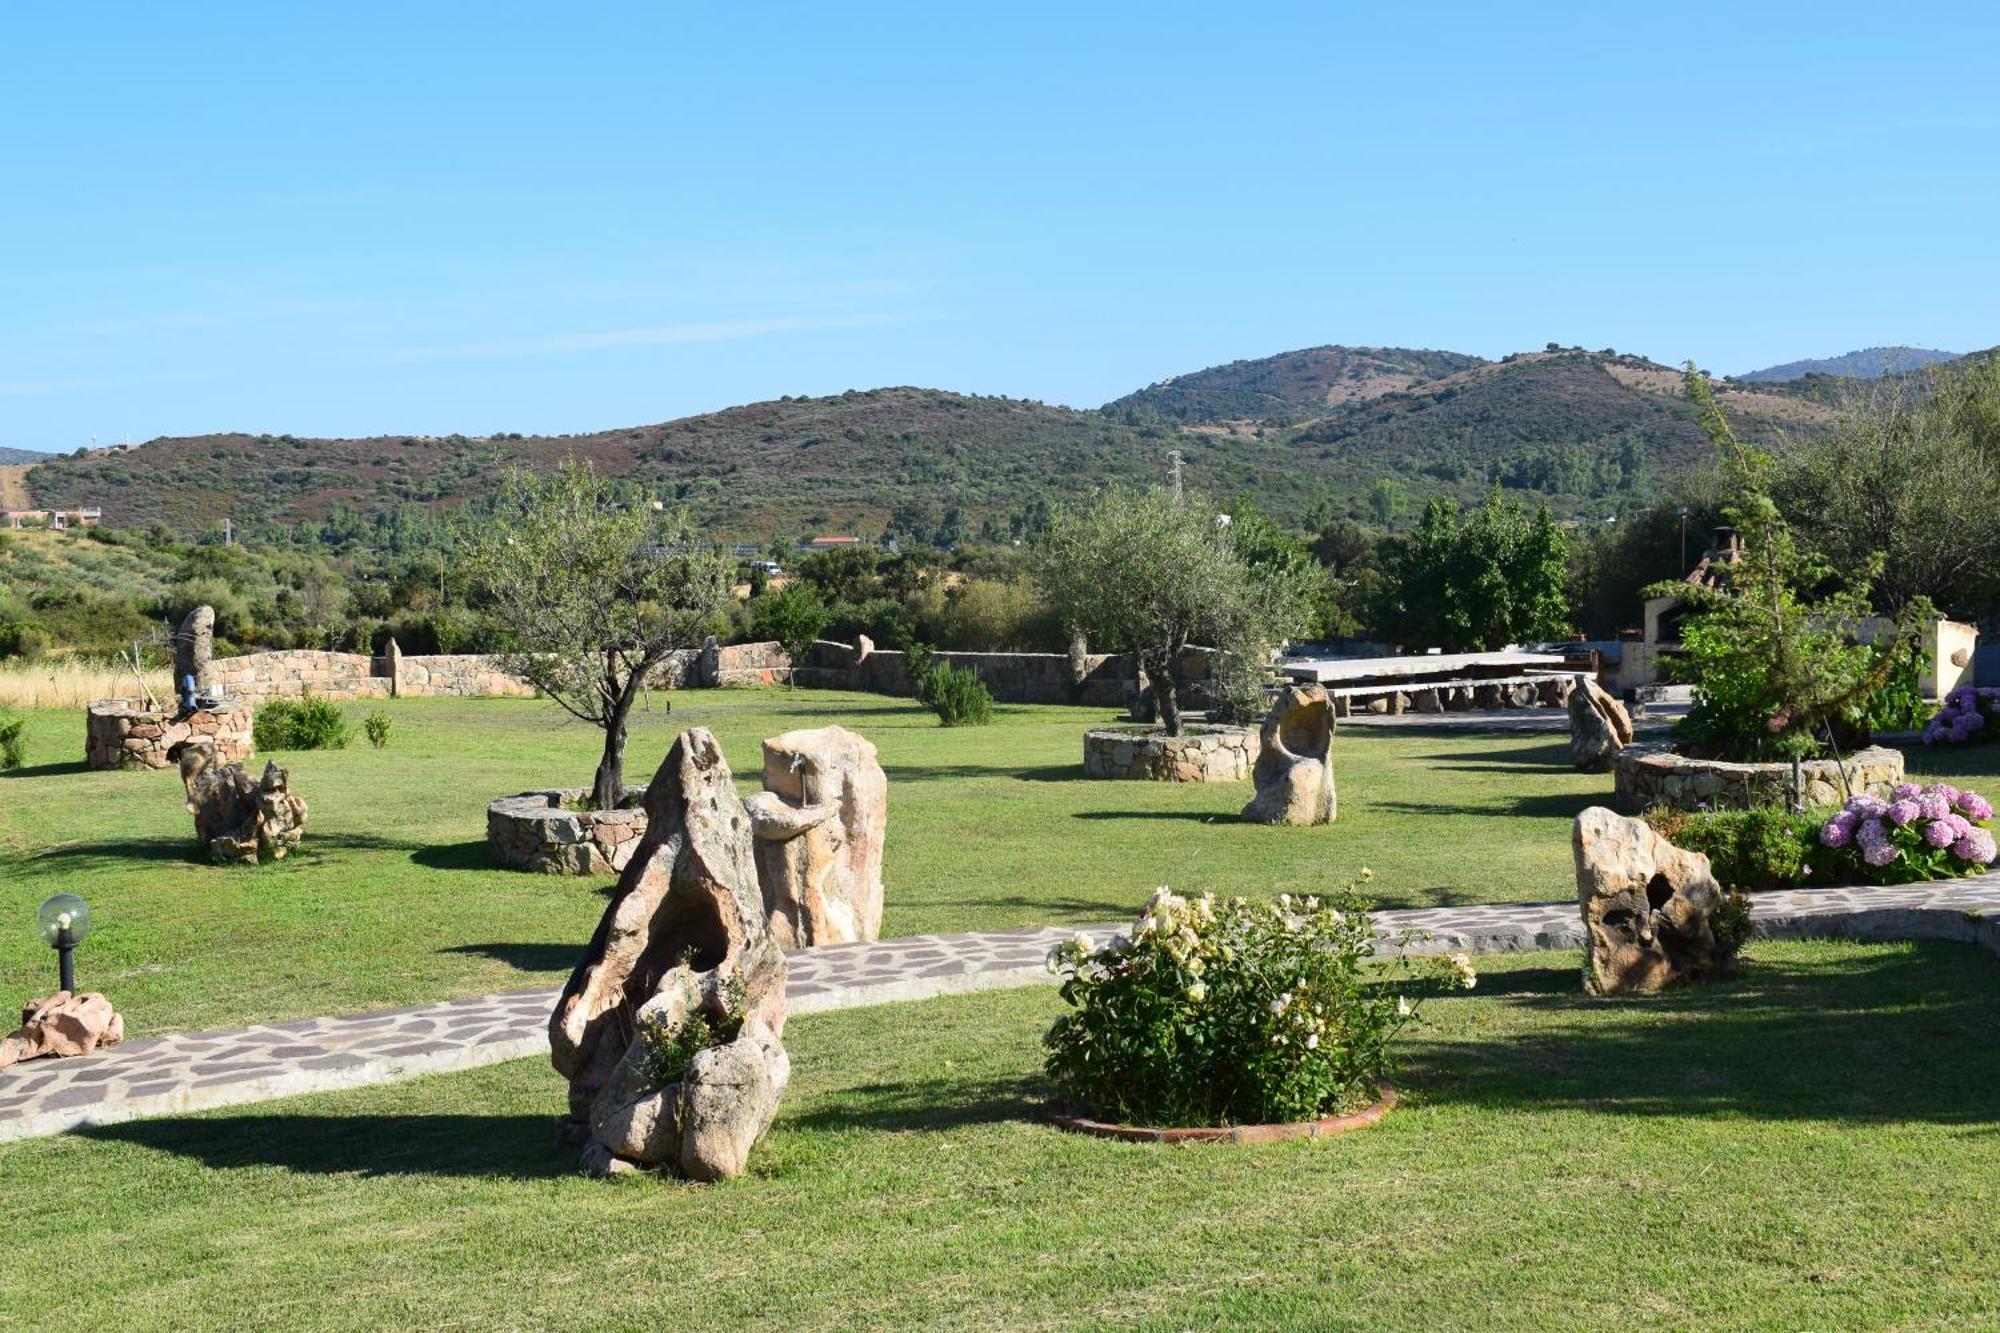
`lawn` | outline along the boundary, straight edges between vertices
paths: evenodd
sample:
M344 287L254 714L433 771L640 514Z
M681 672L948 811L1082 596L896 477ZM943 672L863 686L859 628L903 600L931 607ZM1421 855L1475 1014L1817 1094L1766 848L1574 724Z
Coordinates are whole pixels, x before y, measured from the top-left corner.
M0 1220L19 1261L0 1274L0 1322L30 1327L911 1327L1679 1328L1990 1327L2000 1320L2000 1056L1994 959L1963 946L1761 943L1740 980L1640 1002L1585 1000L1568 954L1488 959L1478 991L1433 1001L1406 1052L1405 1103L1378 1128L1314 1144L1169 1149L1071 1137L1043 1121L1038 1039L1060 1003L1051 989L993 993L798 1019L788 1030L794 1087L745 1180L718 1187L580 1178L549 1132L563 1087L542 1061L0 1147Z
M596 923L608 881L554 878L489 868L482 839L488 799L537 786L587 783L598 737L537 700L406 700L383 705L395 722L390 748L281 755L312 811L302 855L273 868L218 868L199 862L176 776L169 772L90 772L81 766L82 718L74 711L30 713L28 769L0 777L0 995L46 991L54 961L30 930L34 904L57 889L91 900L99 927L79 956L82 980L113 994L136 1034L352 1011L560 981ZM945 729L911 702L861 694L780 689L682 692L637 720L628 749L633 780L649 777L677 729L700 724L716 731L746 791L756 788L760 739L791 727L839 721L876 741L891 783L884 933L894 935L1126 919L1154 885L1257 894L1319 889L1370 865L1375 898L1384 906L1566 898L1573 891L1567 823L1582 806L1609 798L1611 778L1574 773L1563 736L1344 728L1336 744L1341 819L1331 828L1268 828L1234 820L1251 787L1092 781L1081 777L1080 734L1103 710L1005 706L991 728Z

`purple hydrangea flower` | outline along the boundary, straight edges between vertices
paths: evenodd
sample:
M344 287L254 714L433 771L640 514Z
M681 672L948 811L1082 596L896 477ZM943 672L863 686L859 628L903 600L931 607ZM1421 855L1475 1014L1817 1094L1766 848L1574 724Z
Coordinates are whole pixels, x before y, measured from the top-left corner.
M1922 813L1921 808L1916 800L1908 799L1898 799L1891 804L1886 812L1887 819L1899 827L1908 825Z
M1864 847L1870 847L1884 843L1888 840L1887 826L1878 818L1869 818L1862 822L1857 829L1856 838Z
M1961 859L1980 864L1989 864L1995 860L1997 851L1995 838L1992 833L1984 829L1972 829L1952 845L1953 854Z
M1844 827L1838 818L1823 824L1818 836L1821 844L1830 848L1838 848L1847 845L1852 839L1851 825Z
M1966 818L1977 821L1983 821L1992 817L1994 809L1989 802L1977 793L1969 790L1962 790L1955 806Z
M1944 820L1934 820L1924 823L1922 834L1927 844L1935 848L1949 847L1958 839L1958 833Z
M1864 845L1863 858L1872 867L1883 867L1898 859L1902 851L1891 843L1884 841Z
M1957 813L1953 812L1947 814L1940 822L1952 831L1955 839L1966 835L1972 831L1974 826Z
M1950 802L1942 795L1933 791L1927 791L1917 799L1921 816L1929 821L1943 819L1951 813Z
M1896 785L1891 792L1892 799L1897 801L1914 799L1920 795L1922 789L1915 783L1905 782Z

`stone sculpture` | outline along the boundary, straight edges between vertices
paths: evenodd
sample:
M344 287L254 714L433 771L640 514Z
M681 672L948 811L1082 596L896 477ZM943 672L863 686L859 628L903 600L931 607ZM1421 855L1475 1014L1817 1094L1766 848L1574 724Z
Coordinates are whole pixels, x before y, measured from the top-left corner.
M175 748L190 813L194 815L197 839L216 863L259 864L281 859L299 846L308 814L305 800L290 791L287 771L268 761L261 779L252 779L241 763L218 764L214 748L200 743L185 743Z
M191 677L195 690L206 690L211 683L210 672L213 656L213 641L215 614L211 606L201 605L194 608L184 620L174 639L175 648L174 687L178 695Z
M20 1028L0 1040L0 1069L27 1059L88 1055L99 1047L117 1044L124 1036L124 1021L102 993L59 991L49 997L31 1001L23 1008Z
M1313 682L1289 685L1278 694L1261 727L1261 749L1252 771L1257 793L1240 813L1245 820L1265 824L1315 825L1334 822L1338 810L1332 757L1333 707L1324 687Z
M763 791L746 803L755 839L755 863L772 936L783 949L877 939L883 907L882 860L887 798L886 780L874 746L861 736L837 726L791 731L764 741Z
M1573 762L1578 769L1588 772L1603 772L1619 752L1633 741L1633 729L1629 714L1622 703L1586 676L1579 678L1567 701L1571 727L1571 747Z
M1586 935L1585 985L1594 994L1655 993L1674 983L1727 973L1733 967L1736 938L1718 942L1714 918L1728 900L1713 876L1707 856L1674 846L1642 820L1622 816L1605 807L1589 807L1575 818L1572 838L1579 906Z
M786 1013L784 954L771 936L753 862L751 825L719 746L710 731L696 727L679 735L646 791L646 836L623 874L584 956L560 996L550 1021L551 1062L571 1085L562 1136L583 1145L583 1165L599 1175L655 1167L704 1182L741 1175L752 1147L769 1126L788 1081L789 1060L780 1042Z

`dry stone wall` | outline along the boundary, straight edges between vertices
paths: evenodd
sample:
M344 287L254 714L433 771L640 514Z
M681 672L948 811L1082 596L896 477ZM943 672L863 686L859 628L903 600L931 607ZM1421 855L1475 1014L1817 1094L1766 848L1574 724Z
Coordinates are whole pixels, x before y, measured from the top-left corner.
M178 744L193 741L207 741L223 764L242 760L251 754L253 710L249 702L237 699L218 709L200 709L182 718L175 710L147 709L141 700L116 698L96 701L88 705L86 725L86 761L92 769L146 768L161 769L173 766L169 753Z
M1789 763L1731 763L1685 757L1656 744L1633 744L1612 757L1617 804L1633 815L1656 805L1688 810L1784 807L1792 802L1793 771ZM1846 755L1844 764L1830 759L1804 761L1799 767L1803 803L1810 807L1842 804L1851 792L1885 797L1904 777L1904 760L1901 751L1873 745Z
M1084 765L1087 776L1094 778L1189 782L1248 781L1261 747L1258 733L1245 728L1188 727L1180 737L1168 737L1164 732L1115 729L1088 730L1084 736Z

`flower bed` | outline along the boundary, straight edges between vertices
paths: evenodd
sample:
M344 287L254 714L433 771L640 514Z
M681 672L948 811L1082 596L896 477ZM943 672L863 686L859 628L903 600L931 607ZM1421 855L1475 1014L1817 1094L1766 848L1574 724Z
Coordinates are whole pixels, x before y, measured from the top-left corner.
M1787 762L1739 763L1694 758L1671 751L1663 745L1642 743L1627 746L1612 759L1617 803L1630 814L1662 806L1685 810L1787 807L1793 804L1793 770ZM1851 792L1885 797L1904 777L1904 761L1900 751L1872 745L1845 756L1843 760L1813 759L1800 762L1800 804L1808 807L1837 805Z
M1246 728L1196 725L1186 727L1181 736L1169 737L1163 731L1110 728L1087 731L1084 738L1084 767L1088 777L1183 782L1248 781L1261 746L1258 732Z
M1863 879L1883 883L1903 883L1944 878L1984 870L1996 859L1996 841L1983 823L1994 815L1992 806L1977 793L1939 782L1922 787L1907 783L1893 787L1890 800L1859 795L1824 823L1817 836L1823 853Z
M1330 1136L1372 1126L1397 1104L1397 1094L1392 1086L1378 1085L1376 1100L1362 1110L1346 1115L1272 1124L1163 1128L1107 1123L1080 1116L1058 1114L1055 1119L1060 1126L1071 1131L1131 1142L1150 1142L1168 1144L1229 1142L1234 1143L1265 1143Z
M1051 952L1048 967L1062 978L1061 995L1070 1006L1046 1036L1047 1068L1068 1119L1132 1137L1186 1136L1186 1130L1257 1126L1248 1139L1310 1135L1314 1121L1372 1114L1390 1070L1389 1043L1416 1012L1420 987L1400 949L1380 970L1371 966L1377 940L1366 908L1351 887L1329 899L1280 897L1274 902L1180 897L1163 888L1155 892L1131 932L1097 948L1082 934ZM1462 987L1477 983L1471 963L1462 953L1440 967Z
M631 858L647 826L647 815L637 804L644 792L627 790L626 805L610 810L579 809L590 793L586 788L529 792L493 801L488 807L487 836L490 858L499 866L551 874L574 875L604 875L620 873Z
M1939 712L1924 726L1922 737L1926 745L1957 744L1991 740L2000 735L2000 688L1964 686L1947 693Z

